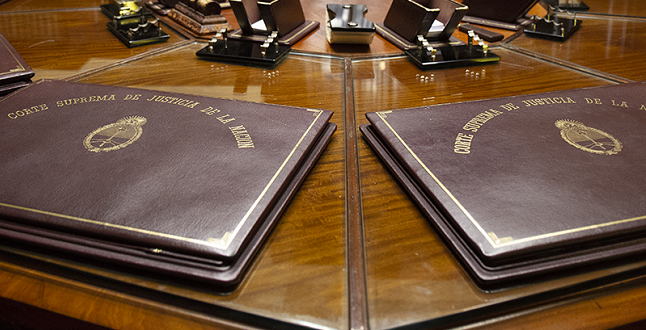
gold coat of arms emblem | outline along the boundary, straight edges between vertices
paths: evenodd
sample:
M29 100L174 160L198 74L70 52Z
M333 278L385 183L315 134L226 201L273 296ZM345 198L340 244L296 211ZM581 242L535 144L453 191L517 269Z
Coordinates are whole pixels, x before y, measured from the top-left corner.
M581 150L596 154L601 154L610 155L617 154L622 148L622 143L611 135L598 129L586 126L582 123L571 120L559 120L555 122L555 126L561 130L560 133L562 138L571 145Z
M131 117L120 118L117 122L106 125L95 130L86 137L83 143L87 150L94 152L111 151L123 148L135 142L141 135L143 131L142 126L146 124L147 120L146 118L138 116L129 116Z

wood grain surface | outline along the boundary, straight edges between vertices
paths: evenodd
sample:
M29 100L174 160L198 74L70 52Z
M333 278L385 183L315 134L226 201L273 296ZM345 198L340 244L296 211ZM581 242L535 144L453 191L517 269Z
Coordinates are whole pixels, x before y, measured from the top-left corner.
M639 1L624 0L618 1L594 0L584 0L583 3L590 7L590 10L580 13L620 16L646 17L646 3Z
M460 325L462 321L453 317L458 314L464 319L473 321L484 316L486 310L492 309L499 313L510 313L522 306L529 307L542 299L548 301L554 298L551 294L539 297L544 293L563 289L590 281L615 273L617 269L601 272L591 272L494 292L485 292L477 287L398 184L391 179L387 169L380 162L365 141L359 140L359 149L367 273L368 302L371 328L384 329L415 325L430 326ZM607 85L610 81L582 73L578 73L551 63L501 48L493 48L502 58L500 63L486 66L440 70L421 73L406 58L394 58L383 60L377 65L372 61L354 61L357 125L366 124L365 112L428 106L490 98L493 90L497 97L545 92L557 90ZM387 76L395 78L380 82L374 76ZM373 93L375 89L383 91L377 99ZM631 268L643 267L643 263L631 265Z
M565 42L549 41L524 35L520 35L508 43L510 46L517 47L531 54L577 66L579 70L613 75L627 80L640 81L646 79L646 65L643 60L644 50L643 43L646 39L646 19L609 19L604 16L580 14L576 18L581 21L581 28Z
M127 60L131 60L179 44L187 42L186 38L168 29L171 36L169 42L142 47L128 48L109 32L106 25L110 20L97 9L88 10L83 8L67 10L40 11L33 9L9 14L5 13L0 15L0 31L18 51L23 57L29 58L29 64L36 74L34 79L63 79L79 73L87 73L100 68L114 65ZM5 5L16 3L19 1L12 1Z
M640 0L584 0L591 10L578 16L584 22L582 28L565 43L527 37L521 32L497 30L507 38L489 48L503 59L497 64L421 72L399 49L377 35L370 46L328 45L325 35L325 4L345 1L301 0L306 19L317 21L322 25L292 47L292 53L276 68L268 69L200 60L194 53L207 45L175 25L161 25L172 36L168 42L134 48L127 48L106 29L107 18L98 9L109 0L12 0L0 5L0 30L36 72L34 79L59 79L98 84L124 86L267 103L333 110L337 132L261 251L240 288L230 295L220 296L206 286L138 274L80 260L70 260L36 250L0 244L0 297L112 329L197 329L306 328L343 329L440 328L457 326L502 329L607 329L646 319L644 261L563 276L491 293L478 288L363 139L358 126L367 123L364 113L613 84L644 79L646 5ZM368 5L367 19L382 23L391 1L363 0L355 2ZM222 12L235 29L238 25L230 9ZM538 5L531 11L542 15L546 10ZM466 34L456 31L454 36L466 41ZM0 328L4 318L0 309Z

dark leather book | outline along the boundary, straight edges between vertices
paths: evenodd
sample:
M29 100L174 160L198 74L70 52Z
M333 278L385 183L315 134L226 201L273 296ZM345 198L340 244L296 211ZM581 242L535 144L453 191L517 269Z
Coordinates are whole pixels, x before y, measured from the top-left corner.
M370 124L360 127L367 141L399 181L476 281L482 287L499 287L583 270L646 257L646 176L642 175L646 158L643 146L646 142L646 104L642 96L646 83L633 83L603 87L565 91L366 114Z
M89 260L102 260L114 265L208 282L217 290L230 291L241 281L246 269L331 137L336 126L329 122L331 111L262 104L156 91L55 81L41 81L1 99L0 148L0 232L4 242L14 241L31 246L39 246Z
M3 95L27 85L32 81L30 79L34 76L34 72L14 48L2 34L0 34L0 95Z

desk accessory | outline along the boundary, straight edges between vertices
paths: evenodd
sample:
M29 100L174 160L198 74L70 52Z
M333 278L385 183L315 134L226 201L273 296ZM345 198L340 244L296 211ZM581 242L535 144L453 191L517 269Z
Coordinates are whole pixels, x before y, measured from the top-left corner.
M584 3L580 0L542 0L546 5L552 7L557 8L561 10L572 11L586 11L590 9L589 6Z
M167 16L170 11L175 8L175 7L181 0L159 0L157 1L148 1L145 3L147 7L156 13L161 16ZM228 0L224 0L220 1L217 1L221 9L225 9L230 8L230 4L229 4Z
M263 43L240 40L233 40L228 37L226 29L223 29L210 41L208 46L198 51L196 55L201 58L210 59L218 61L247 65L274 68L285 58L291 49L289 46L281 45L278 43L277 32L273 31L271 35L267 37Z
M455 1L449 0L394 0L391 5L383 23L377 23L377 33L398 47L404 50L417 48L417 36L421 35L428 40L431 45L435 47L465 44L452 36L460 21L467 12L467 7Z
M327 39L330 44L370 44L374 38L375 30L375 25L364 17L367 10L366 5L344 4L328 4L326 7L326 35Z
M181 0L175 4L175 7L168 13L168 17L190 31L195 36L213 35L223 28L232 29L231 25L227 21L221 14L222 6L215 0Z
M167 41L170 36L161 29L159 21L146 8L138 6L135 1L121 0L115 0L115 3L106 4L100 6L102 11L111 21L107 23L108 30L112 33L129 48Z
M118 29L122 29L130 27L135 27L142 22L140 16L144 15L146 20L150 19L154 19L154 17L150 11L139 6L136 1L128 0L113 0L115 1L108 4L100 5L101 12L113 21L114 28Z
M156 13L160 16L167 16L170 11L176 6L174 5L180 1L178 0L160 0L156 1L152 0L150 1L146 1L145 4L147 8Z
M306 20L303 11L300 0L274 0L267 2L252 0L230 0L230 4L240 28L229 34L229 38L249 41L264 42L265 37L275 31L278 33L277 43L290 46L298 41L320 26L318 22Z
M488 45L483 42L473 31L468 31L468 44L456 46L443 46L435 48L428 43L427 39L422 36L418 36L418 45L417 49L409 50L405 50L405 53L412 62L422 69L435 69L453 67L469 66L486 64L500 61L500 57L488 50Z
M4 95L23 87L27 86L31 83L31 79L35 73L16 50L2 34L0 34L0 96Z
M572 18L563 17L562 15L555 15L549 14L542 18L538 18L534 14L531 25L524 29L524 34L531 36L553 40L561 41L565 41L581 27L582 21L576 19L576 13L574 13Z
M1 99L0 150L4 156L0 161L0 231L1 243L72 259L76 262L111 267L140 276L192 281L224 293L234 290L241 282L245 272L334 132L336 126L329 122L331 111L229 100L149 90L56 81L39 81Z
M646 177L638 175L646 162L646 153L642 151L646 138L643 93L646 83L641 82L571 90L401 110L385 111L366 114L370 124L360 127L367 141L408 193L478 285L490 289L510 286L557 277L646 258Z

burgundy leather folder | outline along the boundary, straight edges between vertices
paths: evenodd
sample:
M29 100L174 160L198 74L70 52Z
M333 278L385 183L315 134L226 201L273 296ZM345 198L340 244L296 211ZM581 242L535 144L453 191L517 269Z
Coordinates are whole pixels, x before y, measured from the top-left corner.
M34 76L34 72L14 48L2 34L0 34L0 96L27 85L32 81L30 79Z
M329 140L337 126L329 122L332 111L262 104L148 90L55 81L39 81L0 100L0 233L4 242L15 241L37 246L91 260L101 260L113 265L207 282L216 290L231 291L242 280L245 270Z
M596 267L646 257L646 177L643 173L646 165L646 112L645 83L631 83L595 88L572 90L401 110L385 111L366 114L370 123L360 127L366 140L400 182L476 281L482 287L497 287Z

